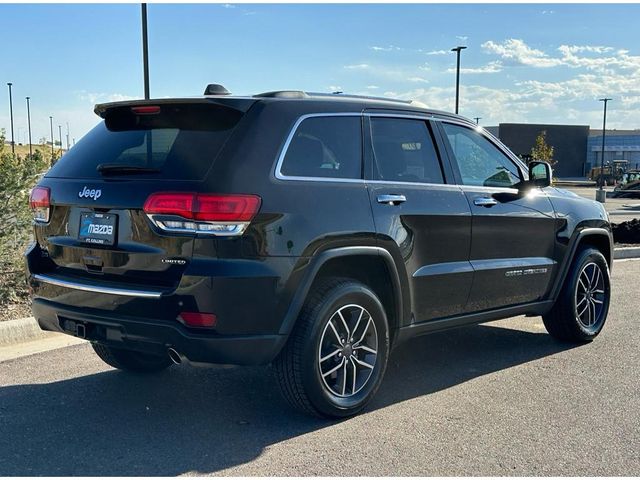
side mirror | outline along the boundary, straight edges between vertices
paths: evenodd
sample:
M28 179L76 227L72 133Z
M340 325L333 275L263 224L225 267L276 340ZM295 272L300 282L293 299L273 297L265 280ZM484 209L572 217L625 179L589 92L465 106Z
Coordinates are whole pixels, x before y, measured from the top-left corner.
M529 184L539 187L543 188L551 185L552 177L552 170L550 164L546 162L537 161L533 161L529 163Z

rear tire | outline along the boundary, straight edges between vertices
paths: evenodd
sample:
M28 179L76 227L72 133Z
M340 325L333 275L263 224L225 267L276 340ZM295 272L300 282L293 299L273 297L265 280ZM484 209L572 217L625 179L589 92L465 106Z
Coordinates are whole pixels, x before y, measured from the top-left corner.
M113 367L122 370L143 373L149 373L158 372L170 367L173 363L168 356L160 356L129 350L115 348L101 344L95 343L91 343L95 352L104 362Z
M577 253L561 291L553 307L542 319L549 334L558 340L576 343L590 342L600 333L606 321L610 300L610 280L608 264L601 252L593 248L587 247Z
M306 413L327 418L339 418L353 415L362 410L375 394L380 385L386 369L389 349L389 328L384 308L374 292L363 284L349 279L327 278L315 285L309 295L286 345L274 363L277 380L284 398L294 407Z

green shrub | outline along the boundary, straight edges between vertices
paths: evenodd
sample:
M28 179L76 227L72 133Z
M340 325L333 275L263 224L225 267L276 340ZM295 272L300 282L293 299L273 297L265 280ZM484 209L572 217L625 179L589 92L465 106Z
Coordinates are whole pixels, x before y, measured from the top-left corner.
M38 148L32 155L12 155L11 150L5 147L5 131L0 129L0 307L11 303L27 301L27 291L24 274L22 257L25 249L32 238L32 216L28 204L29 194L41 174L46 170L50 161Z

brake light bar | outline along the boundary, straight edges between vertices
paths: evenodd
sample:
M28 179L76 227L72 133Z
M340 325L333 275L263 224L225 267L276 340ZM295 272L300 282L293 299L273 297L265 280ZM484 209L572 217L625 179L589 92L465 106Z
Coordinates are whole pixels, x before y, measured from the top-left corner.
M189 192L159 192L149 196L144 205L143 209L156 226L166 231L189 233L206 233L216 235L237 235L242 234L260 208L261 200L259 196L253 195L225 194L205 194Z
M33 214L34 220L39 223L48 223L50 216L50 189L47 187L43 187L35 186L30 193L29 204Z
M136 107L131 107L131 111L135 114L140 115L151 115L160 113L160 107L158 106L134 106Z

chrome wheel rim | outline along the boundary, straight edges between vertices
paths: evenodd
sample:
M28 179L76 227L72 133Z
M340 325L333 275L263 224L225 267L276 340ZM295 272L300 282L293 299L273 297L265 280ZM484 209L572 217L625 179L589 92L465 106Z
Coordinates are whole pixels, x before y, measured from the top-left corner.
M580 324L584 327L590 329L597 325L600 321L602 317L606 301L605 280L604 275L600 267L595 262L590 262L583 267L579 275L575 295L575 315Z
M325 387L330 393L336 396L345 398L353 396L362 390L368 384L376 365L378 350L378 336L375 323L367 310L362 306L355 304L349 304L338 309L329 319L323 330L319 346L317 359L320 376Z

